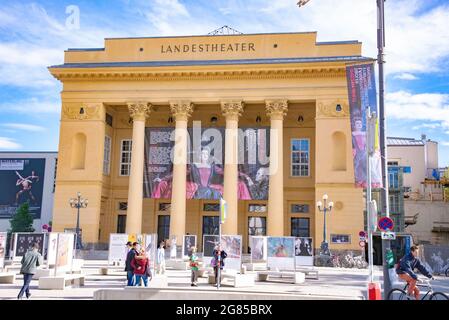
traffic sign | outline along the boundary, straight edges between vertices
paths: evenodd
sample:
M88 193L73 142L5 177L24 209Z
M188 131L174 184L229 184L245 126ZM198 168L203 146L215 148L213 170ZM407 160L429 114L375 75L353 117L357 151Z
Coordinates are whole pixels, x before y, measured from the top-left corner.
M378 226L380 230L385 231L393 230L394 223L392 219L388 217L382 217L378 222Z
M366 232L364 231L360 231L359 233L359 237L364 238L366 238Z
M365 241L360 241L359 244L360 247L365 247Z
M396 235L395 232L381 232L381 239L384 240L394 240L396 239Z

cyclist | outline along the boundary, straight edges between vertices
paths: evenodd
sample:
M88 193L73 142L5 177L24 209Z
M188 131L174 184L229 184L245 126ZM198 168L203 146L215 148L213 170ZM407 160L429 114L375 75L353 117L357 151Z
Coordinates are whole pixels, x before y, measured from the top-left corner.
M426 268L417 257L419 249L416 245L410 247L410 253L404 256L400 261L397 267L396 272L400 278L408 283L408 292L407 296L409 299L413 299L413 293L414 295L414 299L419 300L420 291L416 285L418 278L414 271L415 268L419 270L422 274L429 278L433 279L431 271Z

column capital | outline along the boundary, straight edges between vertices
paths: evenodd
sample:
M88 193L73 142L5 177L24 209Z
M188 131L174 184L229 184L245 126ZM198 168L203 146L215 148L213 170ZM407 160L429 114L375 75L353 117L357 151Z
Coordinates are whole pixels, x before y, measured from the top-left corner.
M150 103L142 101L136 101L134 102L127 102L128 108L130 115L133 120L140 120L145 121L147 117L148 118L150 113L152 110L152 106Z
M283 117L287 114L288 106L288 101L286 100L266 100L266 110L268 117L269 117L273 120L283 120Z
M241 116L242 112L243 112L244 102L240 100L223 100L225 101L221 101L221 109L223 114L227 120L238 120L239 116Z
M191 116L194 107L192 102L190 101L170 101L170 108L171 112L175 118L176 121L181 120L187 121L186 120Z

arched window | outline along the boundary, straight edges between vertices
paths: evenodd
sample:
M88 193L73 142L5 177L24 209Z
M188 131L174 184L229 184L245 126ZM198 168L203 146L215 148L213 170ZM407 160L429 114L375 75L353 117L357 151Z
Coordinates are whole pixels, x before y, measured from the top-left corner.
M72 142L71 167L73 169L84 169L85 167L86 145L86 135L82 133L78 133L73 137Z
M344 133L342 132L334 132L332 136L333 149L332 156L332 169L335 171L346 171L346 137Z

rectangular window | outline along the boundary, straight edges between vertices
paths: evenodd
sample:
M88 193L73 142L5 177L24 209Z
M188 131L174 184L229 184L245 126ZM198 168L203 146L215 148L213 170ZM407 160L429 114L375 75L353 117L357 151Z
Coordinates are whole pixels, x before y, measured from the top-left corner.
M291 204L291 213L309 213L309 205L307 204Z
M291 218L291 236L298 237L309 237L310 235L310 219L308 218Z
M351 239L350 235L344 234L331 234L331 243L342 244L347 244L351 243Z
M202 234L205 235L219 235L219 216L203 216Z
M389 168L388 173L388 177L389 181L388 181L390 189L391 188L395 188L395 189L399 188L399 174L398 170L394 170L393 168Z
M267 205L263 204L249 204L248 209L249 212L266 212L267 210Z
M309 139L291 139L291 176L298 177L305 177L309 176L310 168L309 153L310 155L310 143Z
M171 203L159 203L159 211L170 211L171 205Z
M119 210L122 211L126 211L127 209L127 202L119 202Z
M249 217L248 220L248 235L251 236L265 236L266 234L266 218L264 217Z
M132 140L128 139L126 140L122 140L121 143L121 147L120 168L120 176L129 176L130 172L131 162L132 142Z
M125 233L126 231L126 215L118 215L117 218L117 233Z
M393 214L400 214L401 212L400 193L389 194L389 201L390 213Z
M109 175L110 173L110 166L111 148L111 139L109 136L105 136L104 147L104 153L103 170L103 174L105 175Z
M158 218L158 243L160 243L162 241L169 239L170 221L170 216L168 215L159 215Z
M214 212L218 212L220 210L220 206L219 203L207 203L203 204L203 211Z

